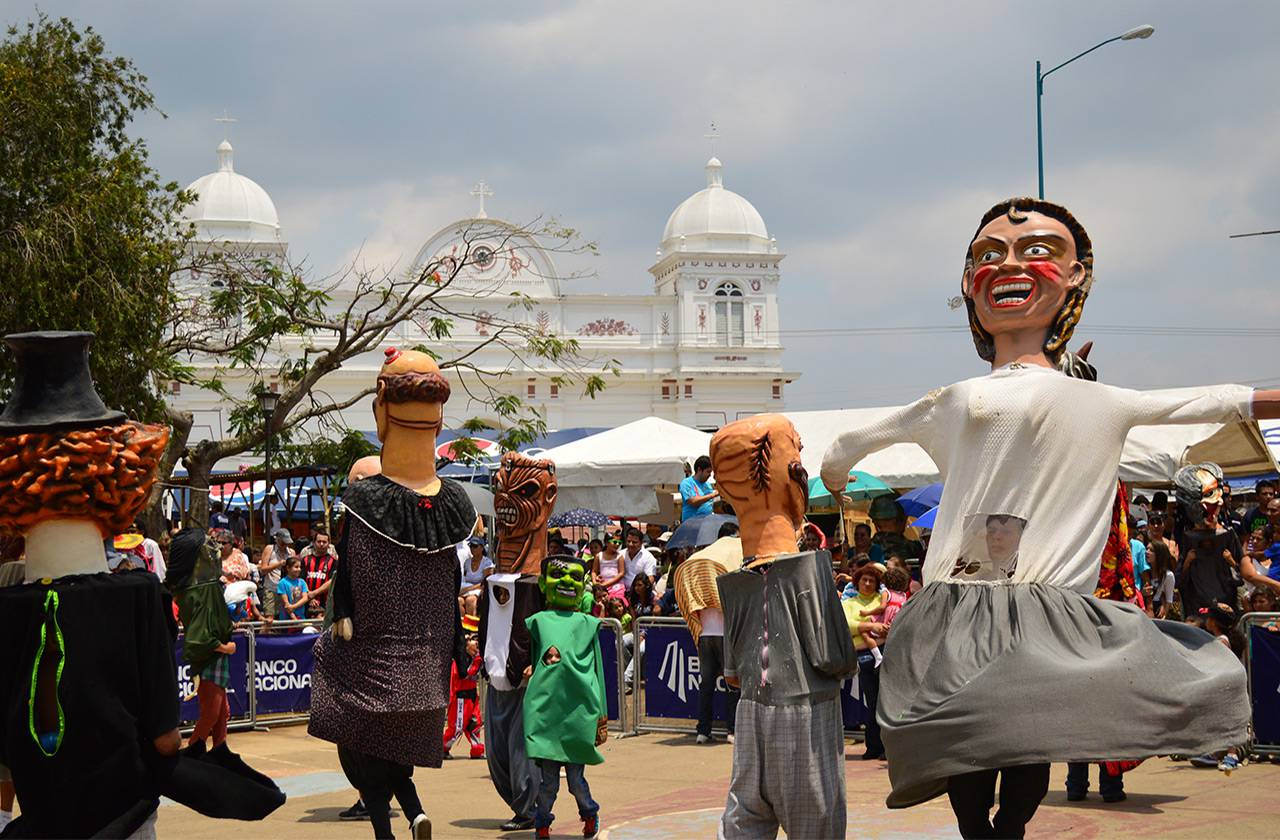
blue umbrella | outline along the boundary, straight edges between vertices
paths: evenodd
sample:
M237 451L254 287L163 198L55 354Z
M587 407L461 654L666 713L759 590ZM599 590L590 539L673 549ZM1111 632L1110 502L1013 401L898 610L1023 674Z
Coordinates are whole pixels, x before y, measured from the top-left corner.
M572 526L593 527L600 527L608 525L610 521L608 515L584 508L576 508L555 515L550 519L549 525L553 527L568 527Z
M693 518L685 521L680 524L666 544L667 549L691 547L701 547L709 545L717 540L719 531L722 525L726 523L738 523L736 516L715 514Z
M937 513L937 506L928 510L912 522L913 527L924 529L933 529Z
M933 508L937 507L941 500L943 488L943 483L935 483L917 488L902 495L898 500L902 506L907 516L921 516Z

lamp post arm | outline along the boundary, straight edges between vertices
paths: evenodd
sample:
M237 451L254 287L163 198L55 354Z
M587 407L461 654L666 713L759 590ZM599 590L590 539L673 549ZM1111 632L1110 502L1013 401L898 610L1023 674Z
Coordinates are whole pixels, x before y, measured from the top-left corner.
M1054 67L1038 75L1042 84L1044 79L1057 70L1110 43L1120 40L1122 40L1123 36L1116 36L1101 42Z

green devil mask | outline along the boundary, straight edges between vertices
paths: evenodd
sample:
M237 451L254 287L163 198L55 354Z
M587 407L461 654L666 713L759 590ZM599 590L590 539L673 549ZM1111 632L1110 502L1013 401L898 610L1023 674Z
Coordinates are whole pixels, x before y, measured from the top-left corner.
M578 610L584 593L586 580L586 567L580 560L570 556L557 555L544 558L538 580L539 587L544 596L547 607L552 609L574 611Z

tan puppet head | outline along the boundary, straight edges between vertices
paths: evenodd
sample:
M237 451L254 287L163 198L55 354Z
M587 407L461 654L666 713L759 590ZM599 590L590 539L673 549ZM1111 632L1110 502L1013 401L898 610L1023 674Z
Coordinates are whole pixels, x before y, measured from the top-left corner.
M529 458L514 451L503 454L494 482L495 492L494 506L498 530L497 568L499 572L513 572L521 574L539 574L547 548L546 525L555 503L557 492L554 462L547 460Z
M796 531L801 527L808 504L808 476L800 461L801 441L791 422L782 415L765 414L730 423L712 437L710 452L720 494L731 503L738 517L744 557L764 561L779 555L796 553Z
M444 406L450 395L450 385L442 375L436 361L424 352L410 350L402 350L392 347L385 350L385 360L378 377L373 408L379 440L385 443L391 428L396 426L418 432L431 431L438 434L441 427Z

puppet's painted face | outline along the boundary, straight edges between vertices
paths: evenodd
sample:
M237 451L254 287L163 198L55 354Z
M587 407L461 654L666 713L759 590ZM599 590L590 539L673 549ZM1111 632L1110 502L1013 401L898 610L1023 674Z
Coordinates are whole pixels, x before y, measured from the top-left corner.
M559 610L576 611L581 600L585 588L586 574L584 565L573 557L553 557L546 560L538 582L548 607Z
M1206 523L1215 524L1222 501L1223 474L1220 467L1212 462L1182 467L1174 476L1176 497L1185 518L1195 527Z
M494 504L499 536L499 571L517 571L531 573L538 570L546 545L544 532L556 500L557 488L554 462L535 459L512 452L504 454L494 482L495 494Z
M984 226L970 246L969 259L962 281L963 295L973 301L980 325L992 335L1038 327L1048 331L1060 314L1069 291L1085 281L1085 268L1078 259L1073 235L1061 221L1037 212L1027 212L1023 221L1016 223L1003 213Z

